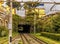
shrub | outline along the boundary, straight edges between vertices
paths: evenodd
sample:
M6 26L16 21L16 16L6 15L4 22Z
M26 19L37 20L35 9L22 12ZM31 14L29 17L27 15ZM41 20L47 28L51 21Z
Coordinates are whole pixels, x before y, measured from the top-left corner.
M47 37L55 40L60 41L60 34L50 33L46 32L42 32L41 35Z
M7 36L8 32L8 29L5 27L4 26L0 26L0 37Z

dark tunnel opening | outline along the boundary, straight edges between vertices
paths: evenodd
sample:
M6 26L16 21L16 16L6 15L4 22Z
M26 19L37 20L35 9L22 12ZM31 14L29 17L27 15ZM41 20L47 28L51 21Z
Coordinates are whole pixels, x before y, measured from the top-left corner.
M32 27L28 24L19 24L18 27L18 32L21 33L30 33L30 27Z

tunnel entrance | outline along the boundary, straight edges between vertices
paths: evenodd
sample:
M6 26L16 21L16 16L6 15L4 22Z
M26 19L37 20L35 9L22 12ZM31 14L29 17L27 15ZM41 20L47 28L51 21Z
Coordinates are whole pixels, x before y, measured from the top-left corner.
M30 33L30 27L32 27L28 24L19 24L18 27L18 32L21 33Z

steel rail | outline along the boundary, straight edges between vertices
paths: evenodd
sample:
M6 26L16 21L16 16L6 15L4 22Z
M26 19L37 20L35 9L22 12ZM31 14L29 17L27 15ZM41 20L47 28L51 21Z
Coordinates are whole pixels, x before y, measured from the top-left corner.
M49 44L41 40L30 34L27 35L29 36L38 42L42 44Z
M27 43L30 44L30 43L27 39L24 34L20 34L21 38L23 42L23 44L25 44L25 40L24 42L23 38L24 37ZM23 37L22 38L22 36L23 36Z
M24 35L30 44L31 44L28 38L26 37L28 36L36 41L41 44L47 44L47 43L35 37L34 36L29 34L24 34L26 35L22 34Z

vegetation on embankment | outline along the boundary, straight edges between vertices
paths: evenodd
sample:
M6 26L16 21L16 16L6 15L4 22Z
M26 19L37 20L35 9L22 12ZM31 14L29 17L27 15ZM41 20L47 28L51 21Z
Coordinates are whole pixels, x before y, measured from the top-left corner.
M18 32L18 25L21 18L21 17L15 14L14 16L13 14L13 30L14 32Z
M8 44L9 38L8 34L7 36L0 37L0 44ZM17 33L13 32L12 35L13 40L15 37L19 35L19 33Z
M12 28L13 32L13 33L17 31L18 31L18 25L21 18L21 17L17 15L13 15L13 24L12 22L13 26L13 30ZM0 37L8 36L8 31L9 33L8 28L9 27L4 26L0 26Z
M36 26L37 24L37 30L35 31L40 32L47 32L56 33L60 33L60 13L55 13L57 14L51 14L41 18L41 19L38 20Z
M38 33L39 31L40 34L35 35L37 34L34 35L38 38L41 39L49 44L60 44L60 12L53 14L51 14L41 18L38 20L36 26L37 24L36 32ZM40 33L40 32L41 32L42 33Z
M8 35L8 29L4 26L0 26L0 37L3 37Z
M60 41L57 41L43 36L41 36L41 33L37 33L32 35L34 35L34 36L43 41L49 44L60 44Z
M46 32L42 32L41 34L42 36L50 38L55 40L60 41L60 34L50 33Z

